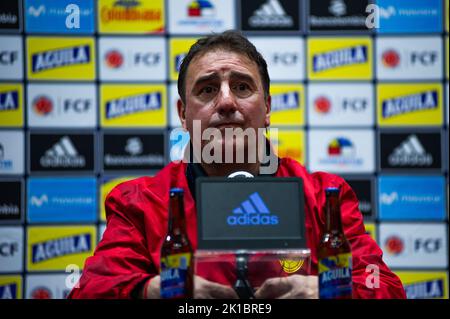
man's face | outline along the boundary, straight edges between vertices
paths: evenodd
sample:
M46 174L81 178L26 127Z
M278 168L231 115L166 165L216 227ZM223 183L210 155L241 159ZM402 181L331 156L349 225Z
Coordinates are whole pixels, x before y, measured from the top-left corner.
M257 130L270 125L270 97L265 100L263 87L257 65L246 56L238 53L218 49L206 53L195 58L190 62L185 81L185 106L179 100L178 109L183 127L193 136L193 124L195 119L201 121L201 132L209 128L218 128L224 134L225 128L240 128L244 130L250 128ZM202 141L202 146L209 142Z

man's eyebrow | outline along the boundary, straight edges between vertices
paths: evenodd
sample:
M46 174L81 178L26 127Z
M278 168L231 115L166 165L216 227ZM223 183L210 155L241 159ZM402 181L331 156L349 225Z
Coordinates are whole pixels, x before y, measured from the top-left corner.
M213 73L209 74L202 76L195 80L195 82L193 86L194 87L200 84L211 81L219 79L219 75L216 73Z
M255 84L255 79L250 75L245 73L234 71L232 71L230 77L233 79L242 79L248 82Z

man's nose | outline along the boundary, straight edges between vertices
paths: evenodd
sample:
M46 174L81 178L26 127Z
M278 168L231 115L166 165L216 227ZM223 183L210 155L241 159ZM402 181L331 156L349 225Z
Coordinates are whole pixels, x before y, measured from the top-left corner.
M229 86L225 84L221 86L221 87L216 105L217 111L220 115L224 115L225 116L233 113L237 110L237 106L235 97Z

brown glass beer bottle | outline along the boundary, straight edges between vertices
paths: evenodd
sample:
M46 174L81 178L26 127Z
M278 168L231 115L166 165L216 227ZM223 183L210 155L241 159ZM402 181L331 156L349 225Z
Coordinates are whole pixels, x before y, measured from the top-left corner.
M318 248L317 256L318 260L319 286L319 299L352 299L352 262L351 247L343 231L341 216L339 194L339 188L331 187L325 189L326 195L326 203L325 207L326 221L326 228Z
M180 188L172 188L170 191L169 216L168 223L168 231L161 248L160 276L161 280L160 285L160 292L161 298L169 299L180 298L193 298L193 251L187 235L184 208L184 191Z

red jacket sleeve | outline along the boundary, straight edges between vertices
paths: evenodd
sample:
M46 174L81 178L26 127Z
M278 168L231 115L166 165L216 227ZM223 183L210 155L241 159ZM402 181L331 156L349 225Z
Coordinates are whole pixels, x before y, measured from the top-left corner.
M119 199L124 197L119 189L115 188L108 196L105 202L106 213L107 217L107 226L102 239L98 245L93 256L86 260L82 275L77 287L73 289L67 298L131 298L133 290L150 278L156 275L157 271L151 261L146 245L146 241L142 232L138 230L133 222L133 218L124 213L134 211L126 205Z
M376 243L365 230L362 215L359 210L357 197L349 185L344 180L341 187L341 207L342 221L345 234L351 245L352 249L353 270L352 274L353 278L353 294L354 298L368 298L372 299L377 298L381 299L394 298L407 298L402 284L400 280L387 266L382 259L382 251Z

